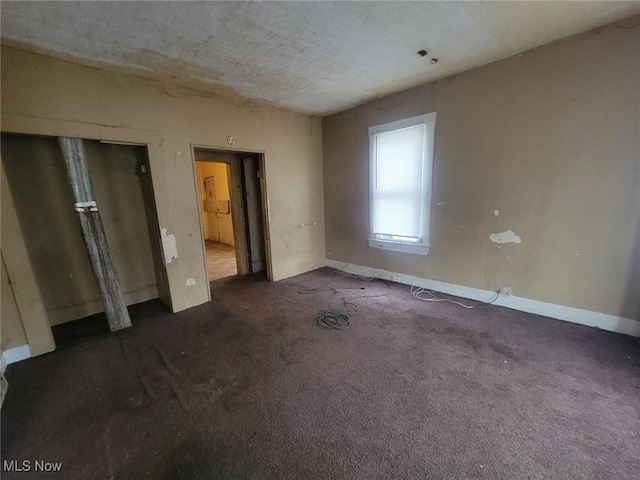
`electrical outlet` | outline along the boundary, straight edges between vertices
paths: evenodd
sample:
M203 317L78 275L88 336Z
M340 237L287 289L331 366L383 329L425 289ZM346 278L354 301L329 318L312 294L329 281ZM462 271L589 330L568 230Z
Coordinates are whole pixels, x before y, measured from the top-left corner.
M392 275L391 280L394 282L399 283L400 281L400 277L398 276Z
M512 292L510 287L500 287L499 289L499 293L502 295L508 296L511 295Z

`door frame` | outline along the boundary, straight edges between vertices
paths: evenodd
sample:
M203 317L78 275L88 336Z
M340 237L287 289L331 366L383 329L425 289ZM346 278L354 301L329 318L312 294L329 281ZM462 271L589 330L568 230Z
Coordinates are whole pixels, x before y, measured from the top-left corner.
M266 176L266 153L262 150L241 149L199 144L191 144L193 177L202 243L203 262L206 272L206 249L204 237L204 228L202 220L202 208L197 177L196 162L204 162L208 160L196 160L196 150L203 150L224 155L219 159L211 159L211 163L226 163L229 167L230 174L228 179L230 195L234 239L238 271L238 275L246 275L250 273L245 217L246 204L241 191L237 192L239 182L241 187L241 155L256 155L258 160L260 174L261 205L264 240L266 276L268 281L273 281L269 215L268 208L268 200ZM233 160L227 156L233 155Z
M159 131L105 125L53 118L43 118L2 112L2 133L55 137L64 136L146 147L151 177L151 181L158 225L162 224L160 217L160 211L171 210L163 207L160 201L164 198L168 198L167 188L160 175L160 170L153 166L162 162L162 150L163 138ZM40 355L56 349L49 321L36 280L31 260L28 255L16 217L15 221L17 228L5 237L1 247L5 259L12 258L21 259L15 262L9 261L5 262L9 279L19 279L23 288L13 290L32 356ZM173 311L184 309L184 297L179 285L172 281L169 268L178 268L163 264L166 285L162 288L158 285L159 299ZM11 198L9 188L2 188L3 203ZM2 165L2 184L9 187L4 170ZM161 242L161 232L157 231L152 241ZM173 225L171 221L165 221L163 225L168 225L172 229ZM25 305L21 310L20 305Z

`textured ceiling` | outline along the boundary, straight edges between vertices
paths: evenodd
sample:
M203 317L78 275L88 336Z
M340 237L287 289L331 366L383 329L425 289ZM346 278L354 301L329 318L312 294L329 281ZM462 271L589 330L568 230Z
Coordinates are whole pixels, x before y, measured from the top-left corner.
M398 91L500 59L640 12L640 2L263 2L1 2L2 43L82 63L222 94L258 100L290 109L321 115L342 110L367 100ZM425 58L416 54L421 48L429 52ZM435 65L429 61L434 57L439 59Z

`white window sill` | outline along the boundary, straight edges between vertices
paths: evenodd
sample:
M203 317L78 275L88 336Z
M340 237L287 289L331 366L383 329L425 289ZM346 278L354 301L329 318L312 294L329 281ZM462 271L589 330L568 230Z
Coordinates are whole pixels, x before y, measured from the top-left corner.
M421 255L427 255L429 251L429 245L413 244L373 239L369 239L369 247L399 252L406 253Z

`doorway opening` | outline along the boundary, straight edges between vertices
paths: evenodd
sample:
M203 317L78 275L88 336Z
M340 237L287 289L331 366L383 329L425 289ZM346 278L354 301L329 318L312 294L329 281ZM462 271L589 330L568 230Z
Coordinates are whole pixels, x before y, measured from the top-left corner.
M266 218L266 207L264 177L264 159L262 154L211 149L195 147L194 154L196 182L199 199L199 208L208 279L212 281L231 276L264 272L270 280L270 265L267 244L268 240Z
M85 318L104 311L95 276L82 235L61 149L55 137L21 134L2 133L2 160L17 218L50 327ZM158 298L170 307L170 297L164 260L160 245L159 227L146 146L84 139L84 145L91 182L105 232L109 251L121 286L125 304L130 306Z
M201 204L201 221L206 249L207 277L209 281L236 275L238 271L236 262L233 221L231 210L229 179L230 175L230 166L225 163L196 161L196 172L198 183L198 192Z

